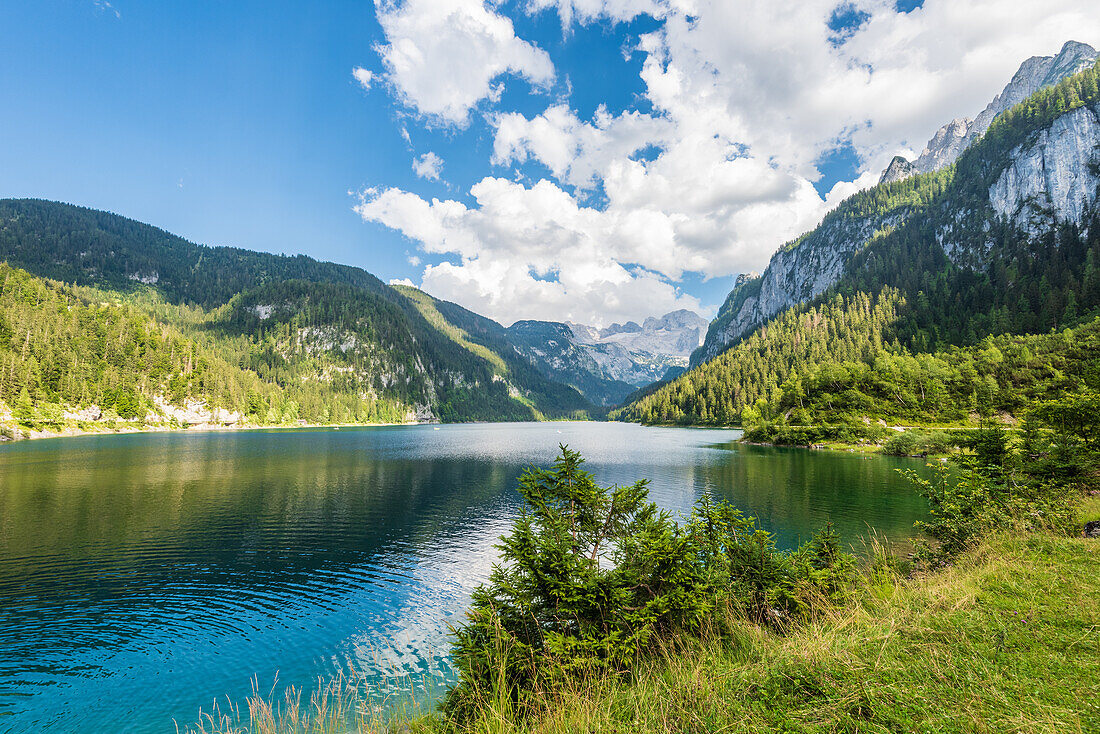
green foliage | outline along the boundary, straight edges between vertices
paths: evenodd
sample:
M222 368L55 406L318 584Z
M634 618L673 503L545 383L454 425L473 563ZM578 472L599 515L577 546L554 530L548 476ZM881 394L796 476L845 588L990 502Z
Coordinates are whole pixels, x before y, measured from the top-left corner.
M1075 510L1081 495L1076 479L1096 464L1095 456L1078 449L1071 436L1054 432L1040 437L1032 425L1015 438L999 424L989 424L969 434L961 443L971 452L955 457L959 470L942 463L934 467L935 475L927 480L910 471L904 472L929 502L929 519L916 523L934 542L919 544L918 559L933 566L949 562L989 533L1008 528L1027 531L1055 529L1061 531L1073 530ZM1061 471L1051 472L1049 458L1052 447L1062 445Z
M882 453L895 456L922 456L947 454L955 447L966 441L966 436L960 432L911 430L893 433L883 444Z
M830 525L795 553L778 551L772 536L732 507L703 499L681 525L648 500L645 480L626 487L601 488L581 467L581 456L563 446L553 469L529 469L518 486L527 506L499 547L502 562L495 566L487 584L475 590L466 623L455 631L453 660L461 679L446 697L445 710L458 721L467 718L488 701L521 701L523 693L544 685L557 685L588 676L628 673L643 654L651 651L658 640L678 632L695 633L733 608L761 623L782 628L811 611L816 600L842 598L856 578L853 558L840 550L839 540Z
M1032 412L1035 417L1058 428L1060 432L1071 435L1081 440L1092 451L1100 449L1100 392L1086 388L1037 405Z
M567 671L614 671L622 669L648 640L656 623L676 624L696 610L679 598L684 558L669 552L684 541L670 518L647 499L644 480L628 487L601 488L580 468L582 458L564 447L552 470L530 469L521 477L519 487L527 506L500 547L502 564L493 569L488 585L475 590L467 624L457 631L453 659L463 680L448 698L448 705L455 713L481 691L494 688L512 692L531 685L545 657L556 657Z

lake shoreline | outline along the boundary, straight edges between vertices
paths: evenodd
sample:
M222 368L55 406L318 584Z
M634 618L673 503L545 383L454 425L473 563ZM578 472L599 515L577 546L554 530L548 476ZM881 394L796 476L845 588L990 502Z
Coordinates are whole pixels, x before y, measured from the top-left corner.
M350 423L328 424L307 423L303 424L237 425L207 424L198 424L186 426L176 426L161 424L134 427L122 425L104 426L100 429L85 428L77 426L67 427L58 432L27 429L11 423L0 424L0 445L19 443L26 441L56 439L100 435L125 435L163 433L194 433L217 432L235 433L245 431L283 429L292 429L390 427L429 425L441 425L436 422L414 422L396 423ZM13 438L8 435L8 431L20 433L19 437Z
M129 426L120 421L113 424L104 424L99 428L85 428L78 424L68 426L59 432L28 429L11 422L0 422L0 446L27 441L101 435L126 435L160 433L183 433L222 432L230 433L260 430L332 429L347 428L464 425L489 425L518 422L535 424L572 422L577 419L548 419L524 421L463 421L451 423L435 421L341 423L310 423L254 425L230 425L207 423L184 426L176 426L164 424L146 424L140 427ZM663 425L632 424L637 426L659 428L677 428L701 430L743 430L738 426ZM618 421L596 420L589 419L578 422L593 423L615 423ZM8 433L17 431L22 435L12 439ZM769 444L749 444L745 445L773 445Z
M0 510L5 530L0 576L14 580L0 644L21 666L7 727L35 732L51 721L72 722L72 731L108 731L123 716L133 731L156 731L162 722L190 722L201 704L223 696L237 704L251 696L254 676L264 692L277 679L302 691L305 704L319 680L353 668L372 692L386 691L392 673L419 681L449 675L447 627L467 611L470 591L490 573L498 540L521 510L517 481L526 468L551 466L560 443L580 452L600 486L627 486L647 478L650 499L675 517L685 514L704 496L726 500L765 522L785 550L798 547L828 520L850 539L872 527L886 537L906 538L925 510L896 468L924 469L877 456L857 461L835 453L739 448L737 431L701 429L686 431L652 430L620 423L573 421L327 429L149 431L123 439L47 441L0 448ZM173 672L149 697L147 682L171 667ZM62 699L43 687L57 681L68 691ZM433 684L424 696L434 704L441 692ZM372 706L393 703L371 693Z

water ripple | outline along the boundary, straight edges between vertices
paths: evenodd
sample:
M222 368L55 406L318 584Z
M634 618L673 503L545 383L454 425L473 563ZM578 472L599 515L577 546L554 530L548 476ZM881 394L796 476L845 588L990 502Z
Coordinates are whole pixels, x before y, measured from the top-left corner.
M249 693L253 675L262 687L274 681L310 688L318 676L353 673L383 695L389 682L422 697L435 697L452 674L446 656L449 626L460 622L473 588L487 577L497 553L493 546L517 512L516 476L530 463L548 465L562 441L583 452L599 482L624 484L648 476L652 497L669 510L686 512L703 493L728 498L756 515L789 546L829 518L848 535L864 532L868 524L890 533L906 533L922 509L914 493L899 486L896 460L735 448L733 432L650 429L618 424L519 424L349 430L134 435L35 442L0 448L0 732L165 732L192 721L217 698L239 700Z

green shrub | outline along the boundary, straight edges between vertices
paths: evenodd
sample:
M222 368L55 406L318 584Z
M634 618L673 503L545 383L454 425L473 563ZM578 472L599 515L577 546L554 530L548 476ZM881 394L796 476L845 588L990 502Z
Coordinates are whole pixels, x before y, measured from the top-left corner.
M918 444L916 433L912 431L906 431L897 433L889 438L883 445L883 453L894 456L909 456L913 455L917 452Z
M856 578L854 558L840 550L839 539L830 525L794 553L777 550L772 536L731 506L702 499L682 525L648 500L645 480L626 487L600 487L580 467L584 459L564 446L552 469L530 469L520 477L519 489L526 506L499 547L502 562L493 569L487 584L475 590L466 622L455 631L452 659L461 678L444 699L444 709L457 720L469 716L487 701L520 703L523 693L570 679L627 673L663 637L680 633L697 634L705 624L736 611L759 623L782 628L809 612L820 599L840 599Z
M889 437L883 445L883 453L895 456L917 456L940 455L949 453L960 441L960 436L946 431L938 431L928 432L915 430L895 433Z

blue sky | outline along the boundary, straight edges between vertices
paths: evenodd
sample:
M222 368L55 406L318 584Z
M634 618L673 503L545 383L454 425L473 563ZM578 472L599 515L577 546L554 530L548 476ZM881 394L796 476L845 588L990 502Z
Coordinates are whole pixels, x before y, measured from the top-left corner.
M352 2L52 0L0 2L0 196L49 198L115 211L197 241L312 256L361 266L385 279L404 279L500 320L551 318L608 323L686 307L707 313L722 301L736 273L761 268L778 245L812 226L830 206L872 180L894 153L916 153L942 121L979 111L1028 54L1054 53L1067 37L1096 44L1097 22L1089 3L1055 0L1041 11L1017 4L958 0L918 4L801 2L769 10L757 4L700 0L531 0L486 4L479 0ZM412 163L429 153L441 166L438 179L416 175ZM969 26L992 11L1000 19L979 33Z

